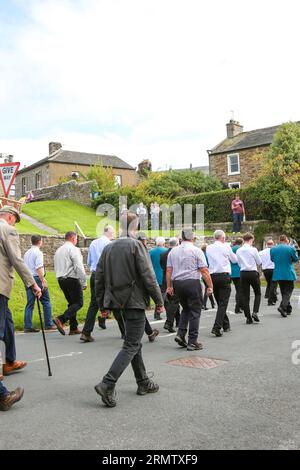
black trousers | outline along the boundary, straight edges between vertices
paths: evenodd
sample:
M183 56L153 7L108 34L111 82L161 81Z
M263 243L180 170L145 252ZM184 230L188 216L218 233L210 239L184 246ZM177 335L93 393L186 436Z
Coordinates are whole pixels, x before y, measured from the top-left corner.
M266 280L267 284L265 295L265 298L267 298L269 303L275 303L277 300L277 292L276 294L277 286L277 282L272 280L272 278L274 270L272 269L265 269L267 270L263 270L264 276Z
M182 280L174 281L174 290L182 307L182 312L181 312L178 330L178 335L184 339L185 336L189 328L188 339L188 344L195 344L198 339L200 319L203 302L202 290L200 280L194 279L190 279L186 280Z
M221 328L226 329L230 327L229 319L226 313L230 297L231 291L231 277L229 273L218 273L214 274L211 274L212 282L213 282L214 294L218 307L215 321L214 328L220 330Z
M173 297L168 294L165 295L164 308L165 306L166 314L166 319L165 326L169 327L173 327L175 319L177 326L179 324L180 316L180 304L178 296L174 293Z
M294 288L294 281L290 281L280 280L278 281L281 293L282 299L280 306L285 312L290 313L292 312L292 307L290 303L290 301Z
M64 314L58 317L63 324L69 321L70 323L70 331L77 330L78 324L76 316L78 311L83 307L83 291L81 283L78 279L70 278L59 278L58 280L60 288L61 288L68 303L68 307Z
M255 296L253 309L253 313L258 313L260 305L261 299L261 290L259 273L256 271L241 271L241 286L243 298L243 307L246 318L251 318L250 307L250 285L254 292Z
M148 378L142 356L142 346L141 341L145 328L145 311L138 309L126 309L119 313L123 316L125 327L125 338L122 349L118 354L106 375L103 378L103 382L110 386L114 386L124 371L128 366L130 362L135 376L136 382L139 384L148 380Z
M95 288L95 274L94 271L91 275L90 281L91 299L86 318L84 326L83 331L84 334L89 336L92 332L94 328L96 317L99 310L99 307L97 303Z
M118 324L122 337L125 337L126 326L125 322L124 317L120 310L115 310L114 308L113 313L115 318ZM150 324L146 315L145 313L145 332L148 336L152 334L153 332L153 330Z
M207 302L209 297L209 299L211 304L211 308L213 308L214 310L215 306L214 298L213 294L211 294L208 296L207 293L208 286L206 282L202 278L205 288L203 300L203 307L206 308L207 306Z
M240 278L233 278L231 279L235 287L235 304L236 302L235 309L238 310L243 309L243 298L241 286L241 282Z

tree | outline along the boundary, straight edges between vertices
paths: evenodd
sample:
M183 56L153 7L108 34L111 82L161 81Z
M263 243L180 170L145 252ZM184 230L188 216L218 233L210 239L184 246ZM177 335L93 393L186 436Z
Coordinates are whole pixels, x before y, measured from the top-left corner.
M112 167L105 167L101 164L96 164L91 166L85 177L86 180L95 180L98 186L98 190L102 192L106 192L113 191L117 189L117 184L114 177Z

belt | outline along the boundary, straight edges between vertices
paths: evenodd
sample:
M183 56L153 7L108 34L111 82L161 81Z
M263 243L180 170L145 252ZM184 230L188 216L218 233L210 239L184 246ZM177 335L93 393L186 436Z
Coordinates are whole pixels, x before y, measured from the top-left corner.
M230 273L228 272L223 272L221 273L212 273L211 276L216 275L230 275Z

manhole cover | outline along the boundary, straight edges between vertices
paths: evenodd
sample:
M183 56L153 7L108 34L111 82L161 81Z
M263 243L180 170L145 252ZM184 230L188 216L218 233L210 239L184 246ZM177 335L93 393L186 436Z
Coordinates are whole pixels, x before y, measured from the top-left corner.
M193 368L206 369L211 369L226 364L228 361L217 359L201 357L188 357L186 358L178 359L170 361L167 363L169 364L177 366L181 366Z

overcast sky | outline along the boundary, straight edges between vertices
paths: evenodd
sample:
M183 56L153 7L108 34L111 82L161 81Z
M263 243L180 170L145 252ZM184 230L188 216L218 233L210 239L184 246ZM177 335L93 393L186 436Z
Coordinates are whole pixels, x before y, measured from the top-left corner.
M15 159L27 165L48 155L48 141L60 141L65 149L117 155L135 166L144 158L149 158L155 168L199 166L207 163L207 151L226 137L225 125L234 109L234 117L248 130L275 125L290 120L300 120L299 26L300 0L74 0L0 0L0 152L15 154Z

